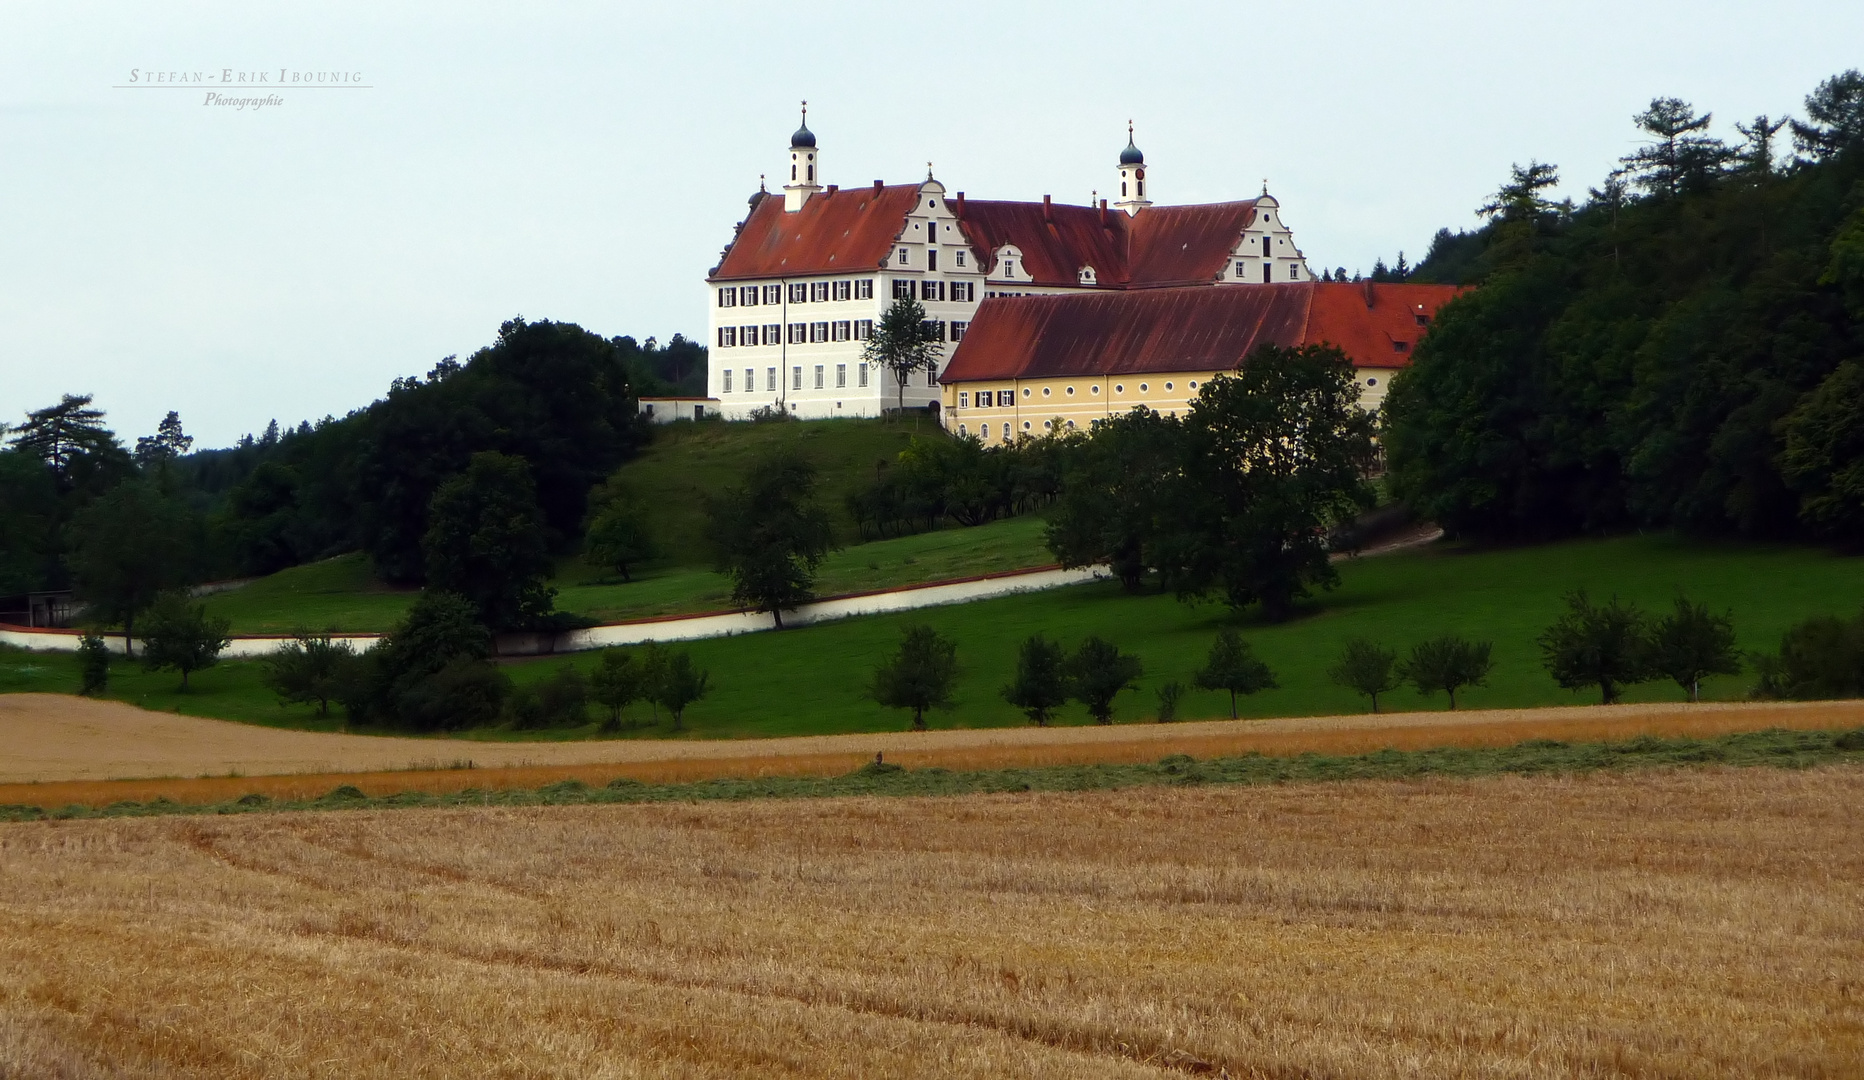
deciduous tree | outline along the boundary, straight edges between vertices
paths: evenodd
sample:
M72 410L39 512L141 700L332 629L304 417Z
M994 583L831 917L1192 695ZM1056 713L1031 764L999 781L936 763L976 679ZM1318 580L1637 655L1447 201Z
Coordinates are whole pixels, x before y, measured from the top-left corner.
M1457 690L1472 686L1484 686L1494 666L1491 657L1492 643L1487 641L1471 641L1455 635L1445 635L1415 645L1399 671L1424 696L1440 690L1448 695L1450 709L1455 711Z
M1138 657L1123 653L1114 644L1094 635L1089 635L1069 659L1067 670L1071 696L1083 704L1091 717L1100 725L1111 724L1115 699L1121 691L1131 688L1144 673L1143 663Z
M481 620L492 630L512 630L532 625L552 611L554 591L543 584L552 569L547 531L537 505L528 465L521 459L494 452L474 453L466 471L448 479L436 490L429 511L429 527L422 544L430 587L463 596L474 605Z
M181 673L181 691L189 690L189 677L193 672L214 666L230 641L231 620L225 617L209 615L205 605L190 604L183 593L169 592L159 596L145 620L143 663L150 671L173 670Z
M1567 611L1537 638L1548 671L1562 687L1573 690L1594 685L1600 689L1602 704L1615 704L1626 686L1649 680L1655 673L1649 619L1639 608L1614 596L1606 605L1594 605L1584 590L1576 590L1566 596Z
M950 708L957 675L956 644L928 626L916 625L905 628L898 650L875 670L868 694L883 707L912 710L914 730L925 730L925 712L931 708Z
M327 715L330 701L340 700L358 677L357 667L361 659L348 641L333 640L330 635L299 632L294 639L262 660L262 680L285 703L317 704L319 717Z
M1396 689L1404 683L1399 671L1396 653L1364 638L1353 638L1347 642L1339 660L1328 672L1330 681L1370 698L1372 713L1378 713L1378 696Z
M900 410L904 408L904 388L917 372L936 372L941 350L937 338L926 318L925 310L919 302L909 297L902 297L894 301L886 310L863 347L862 361L892 373L897 383L897 403Z
M1739 673L1742 667L1730 614L1714 615L1706 606L1677 597L1672 613L1658 620L1652 635L1652 666L1658 672L1670 678L1686 691L1691 702L1699 701L1701 679L1714 675Z
M1251 647L1234 628L1226 627L1219 631L1207 657L1206 665L1194 675L1194 684L1201 689L1228 691L1230 699L1231 719L1238 718L1237 696L1251 694L1264 689L1276 688L1278 684L1269 666L1255 656Z
M180 583L185 559L183 518L179 508L147 482L131 481L116 486L81 510L72 521L75 545L69 560L79 596L88 602L89 617L105 625L116 624L123 628L126 654L132 653L136 617L152 605L160 593Z
M601 653L600 662L590 676L591 696L608 710L608 717L603 730L612 731L620 729L622 713L630 704L643 697L643 672L631 654L620 649L606 649Z
M709 690L709 672L696 666L688 652L681 650L670 653L654 682L654 690L657 703L667 709L671 717L673 730L682 730L684 710L692 703L702 698Z
M782 612L810 599L816 569L834 544L829 517L813 498L817 473L812 463L791 453L779 453L754 464L743 486L706 501L710 537L717 553L717 570L731 579L733 602L749 609L772 614L777 628L782 629Z
M1023 711L1028 718L1039 726L1046 726L1053 712L1066 703L1069 697L1065 652L1060 644L1037 634L1025 640L1019 650L1014 680L1002 688L1001 693L1006 701Z

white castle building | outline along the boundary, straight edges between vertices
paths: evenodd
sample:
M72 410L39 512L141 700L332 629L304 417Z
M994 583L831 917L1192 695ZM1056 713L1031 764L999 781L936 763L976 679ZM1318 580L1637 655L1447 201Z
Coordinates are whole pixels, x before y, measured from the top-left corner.
M911 297L921 302L943 348L940 372L985 297L1307 281L1313 279L1273 196L1206 205L1156 206L1143 156L1131 139L1118 158L1118 199L1091 207L1058 203L967 200L929 175L921 183L850 188L824 184L820 146L805 122L792 136L782 199L762 189L751 197L749 212L707 278L710 340L708 393L727 419L744 419L757 409L778 409L802 418L871 417L895 406L899 388L891 373L862 363L863 344L894 298ZM942 399L936 373L906 388L907 407L926 407Z

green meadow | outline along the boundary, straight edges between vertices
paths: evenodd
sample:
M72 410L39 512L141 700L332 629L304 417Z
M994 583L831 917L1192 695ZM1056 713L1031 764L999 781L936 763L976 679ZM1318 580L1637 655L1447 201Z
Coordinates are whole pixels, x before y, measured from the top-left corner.
M1814 613L1855 613L1864 603L1864 560L1802 547L1709 542L1645 535L1515 548L1480 548L1449 544L1342 563L1340 588L1307 601L1294 621L1274 626L1215 604L1188 604L1161 594L1127 595L1111 581L957 605L679 645L711 672L712 692L686 712L688 738L753 737L906 728L908 717L879 707L864 695L872 671L910 623L928 623L956 640L963 672L954 709L929 716L932 726L989 728L1027 722L997 694L1012 672L1017 644L1038 631L1070 645L1095 632L1143 658L1146 670L1138 690L1121 695L1115 719L1129 723L1153 718L1156 687L1170 679L1188 683L1220 626L1235 624L1277 674L1281 686L1244 700L1245 716L1321 715L1364 711L1365 701L1330 683L1325 674L1347 639L1361 635L1402 651L1421 639L1450 632L1493 641L1497 667L1488 685L1458 696L1466 709L1586 703L1596 698L1559 689L1542 669L1534 637L1558 614L1565 591L1584 586L1600 599L1616 594L1660 613L1678 593L1731 612L1744 650L1774 649L1784 628ZM154 708L270 724L335 727L338 720L316 721L309 709L277 706L259 683L256 662L229 662L195 677L196 690L179 694L176 677L117 663L110 696ZM0 691L76 689L76 665L71 656L0 652ZM589 670L595 653L509 662L504 668L519 683L544 678L565 663ZM1213 718L1227 714L1226 696L1191 691L1180 704L1181 719ZM1705 683L1705 699L1745 697L1753 680L1744 674ZM1389 709L1444 708L1445 700L1400 689L1382 703ZM1632 687L1629 701L1683 700L1681 689L1666 682ZM637 704L627 737L668 737L666 722L653 726L649 709ZM474 732L472 738L581 738L594 726L550 733ZM1086 723L1079 706L1069 706L1061 723Z

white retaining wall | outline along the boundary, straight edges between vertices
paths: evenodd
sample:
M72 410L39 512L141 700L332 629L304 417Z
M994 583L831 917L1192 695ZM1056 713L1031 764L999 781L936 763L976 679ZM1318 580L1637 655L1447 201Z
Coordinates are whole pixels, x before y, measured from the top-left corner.
M1026 571L830 598L784 613L785 627L802 626L844 618L946 605L1082 583L1106 576L1105 568L1093 568ZM557 635L521 634L500 635L496 649L500 655L529 655L586 650L614 646L714 638L774 629L774 620L768 614L733 612L707 615L679 616L598 626ZM80 631L0 626L0 643L36 650L76 652L81 635ZM288 636L239 636L220 654L225 658L248 658L266 655L294 639ZM380 636L375 634L333 635L332 641L347 641L360 651L369 648ZM112 652L124 653L124 639L120 634L104 637Z

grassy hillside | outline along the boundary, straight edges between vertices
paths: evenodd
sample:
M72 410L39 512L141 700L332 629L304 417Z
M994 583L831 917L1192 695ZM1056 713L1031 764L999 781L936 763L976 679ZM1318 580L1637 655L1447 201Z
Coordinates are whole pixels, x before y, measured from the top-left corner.
M364 632L385 631L398 621L416 596L415 591L385 587L372 576L366 556L353 554L280 572L205 601L210 610L233 620L234 633L285 634L301 628ZM821 566L816 592L832 595L1044 565L1053 560L1043 543L1044 521L1031 515L968 529L957 528L858 545L833 552ZM729 583L706 565L652 564L626 584L576 558L559 565L557 607L604 621L729 609Z
M622 467L617 474L653 509L656 537L669 562L679 565L708 565L710 556L704 538L703 496L740 484L752 463L779 449L793 449L811 460L819 470L818 497L833 519L836 535L846 544L858 539L853 520L846 515L845 496L873 481L877 461L891 461L915 436L944 438L942 430L928 421L892 423L875 420L846 420L760 424L738 423L679 423L656 428L653 442L642 455Z
M1864 600L1864 561L1797 547L1689 542L1665 535L1496 550L1446 546L1344 564L1342 589L1308 605L1299 619L1274 627L1244 619L1245 635L1278 675L1282 687L1245 700L1246 716L1311 715L1363 711L1364 701L1329 683L1324 673L1347 638L1364 635L1401 650L1426 637L1451 631L1494 640L1497 669L1488 687L1466 691L1461 702L1471 708L1572 704L1596 699L1560 690L1541 668L1534 638L1559 612L1564 590L1586 585L1601 599L1615 593L1658 610L1680 591L1717 609L1732 609L1743 649L1774 649L1785 626L1814 613L1853 613ZM1155 687L1170 679L1189 682L1217 629L1234 617L1217 605L1191 606L1161 595L1127 596L1108 583L771 633L691 643L686 647L712 674L713 693L690 708L686 718L696 738L896 729L907 720L864 699L873 666L895 647L902 626L923 621L956 638L964 671L955 711L931 715L934 726L985 727L1025 723L996 693L1010 676L1018 643L1039 630L1070 644L1098 632L1143 657L1147 671L1139 692L1122 695L1116 714L1121 722L1150 718ZM276 706L258 685L255 664L229 663L195 678L199 690L178 695L173 675L150 676L119 664L112 695L152 707L268 723L303 724L309 714ZM77 685L74 659L13 653L0 655L0 690L69 690ZM561 664L594 665L594 654L514 663L506 669L519 681L545 677ZM1180 707L1184 719L1220 717L1228 706L1217 693L1190 693ZM1739 676L1705 683L1705 698L1744 697L1752 678ZM1682 700L1674 685L1655 682L1631 689L1627 701ZM1388 709L1442 708L1444 701L1403 690L1389 696ZM1078 706L1069 706L1062 722L1085 722ZM665 736L665 726L640 733Z

